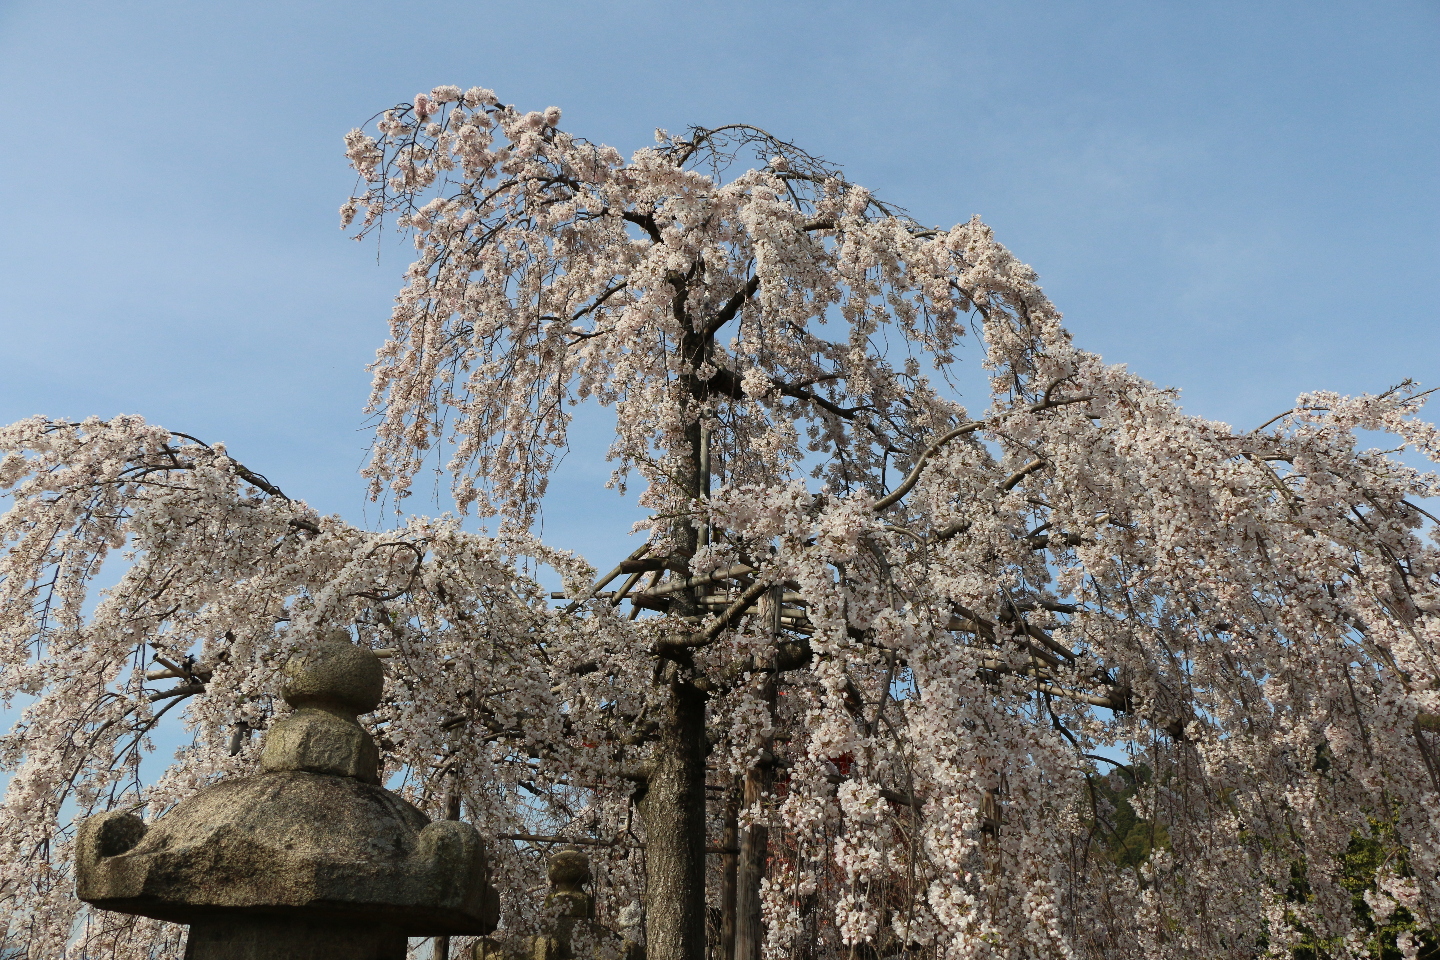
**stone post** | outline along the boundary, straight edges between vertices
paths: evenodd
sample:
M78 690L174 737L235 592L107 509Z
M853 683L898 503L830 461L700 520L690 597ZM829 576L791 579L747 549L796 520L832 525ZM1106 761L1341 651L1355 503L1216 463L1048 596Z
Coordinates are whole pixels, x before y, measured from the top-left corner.
M622 960L646 960L643 945L619 937L593 923L595 912L593 897L583 889L592 879L589 857L573 847L566 847L551 856L548 862L549 891L544 900L545 912L552 920L548 932L524 940L519 951L505 949L493 940L486 938L475 943L470 954L471 960L578 960L575 953L576 927L582 924L581 934L591 946L594 956L616 955ZM601 950L601 941L610 941L614 950Z
M272 727L264 742L259 775L222 781L203 789L149 825L130 813L110 812L84 820L77 836L77 894L99 908L191 925L186 960L404 960L407 937L489 934L498 922L498 897L490 884L483 842L472 826L454 821L431 822L417 808L379 785L377 747L355 718L379 705L384 679L380 662L372 652L345 642L325 642L287 664L282 696L296 711Z
M548 941L543 949L539 946L534 950L535 960L546 960L553 957L563 960L573 960L572 939L577 921L588 921L594 918L594 900L583 888L592 878L588 857L577 849L565 848L553 855L549 860L548 873L551 889L544 901L546 912L555 918L551 935L542 939Z

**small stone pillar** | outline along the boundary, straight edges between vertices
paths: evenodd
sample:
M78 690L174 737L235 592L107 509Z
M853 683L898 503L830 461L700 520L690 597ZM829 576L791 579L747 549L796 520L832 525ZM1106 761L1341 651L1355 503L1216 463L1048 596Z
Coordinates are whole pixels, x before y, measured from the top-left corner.
M417 808L379 785L377 746L355 718L379 705L383 684L382 665L372 652L346 642L326 642L287 664L282 696L296 711L273 726L265 737L259 775L222 781L199 791L148 826L131 813L109 812L84 820L77 836L77 894L99 908L191 925L186 960L405 960L407 937L489 934L498 922L498 897L490 885L483 842L472 826L454 821L431 822Z
M547 941L543 946L537 942L533 952L535 960L573 960L571 939L578 921L591 921L594 916L593 898L583 888L592 880L589 857L574 848L564 848L549 858L548 875L551 888L544 901L547 914L555 918L550 936L536 939Z
M471 960L575 960L573 939L578 925L584 922L586 935L592 938L592 947L599 948L601 939L613 943L621 960L645 960L644 946L619 938L612 932L594 925L594 899L583 887L592 880L589 857L573 847L566 847L550 857L548 864L549 890L544 901L545 912L553 921L548 933L524 939L522 952L507 951L489 937L476 942L472 949ZM596 956L602 955L602 951L595 949Z

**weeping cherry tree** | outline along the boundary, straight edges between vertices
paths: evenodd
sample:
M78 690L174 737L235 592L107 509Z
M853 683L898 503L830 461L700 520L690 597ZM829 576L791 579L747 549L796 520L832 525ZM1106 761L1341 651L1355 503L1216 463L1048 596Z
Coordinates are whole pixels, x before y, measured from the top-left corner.
M11 503L0 524L0 690L17 719L0 747L10 782L0 814L0 892L11 946L35 956L176 957L180 932L163 924L80 911L68 857L76 818L119 806L157 815L207 781L253 771L286 657L339 629L386 658L386 700L370 718L392 783L434 816L463 815L492 840L505 943L542 929L540 850L575 842L593 856L597 957L643 946L650 960L1023 957L1208 958L1418 952L1439 905L1440 543L1424 506L1440 479L1399 459L1440 461L1440 433L1417 417L1425 394L1409 383L1365 397L1312 393L1255 430L1184 415L1174 394L1077 347L1035 278L979 221L930 229L803 150L751 125L692 129L625 156L561 130L559 109L522 113L481 88L436 87L345 138L361 186L341 210L355 236L393 227L417 248L374 365L371 495L401 506L419 477L439 469L459 511L483 523L404 516L378 532L318 513L217 446L129 417L71 423L36 417L0 430L0 481ZM628 557L605 576L532 532L580 403L614 412L613 486L633 488L646 513ZM140 775L145 749L167 718L187 725L192 741L157 778ZM981 407L963 404L961 362L989 381ZM117 584L97 595L91 582L113 551L125 557ZM1363 899L1352 891L1355 844L1369 845ZM1360 449L1381 433L1391 450Z

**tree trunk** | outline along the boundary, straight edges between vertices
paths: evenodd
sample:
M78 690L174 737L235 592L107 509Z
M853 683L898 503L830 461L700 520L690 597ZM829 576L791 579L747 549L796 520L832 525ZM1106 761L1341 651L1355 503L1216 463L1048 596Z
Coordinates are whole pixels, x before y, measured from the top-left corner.
M734 960L735 952L738 852L739 834L737 815L742 796L734 783L726 791L724 828L722 836L722 871L720 960Z
M459 785L452 769L448 781L447 805L445 819L459 821L461 817L461 799L459 791ZM451 946L451 939L449 935L437 937L433 953L433 960L450 960Z
M689 654L663 660L658 668L662 710L645 791L637 807L646 829L646 960L707 960L705 891L706 821L705 761L708 750L705 725L706 694L690 679L696 672ZM698 406L704 404L710 388L696 373L712 348L711 336L695 329L686 313L686 279L676 274L668 279L675 287L674 313L683 330L680 353L688 369L680 375L683 389ZM688 423L678 452L677 479L690 498L707 498L710 482L708 438L699 420ZM688 566L705 536L686 517L672 521L673 557ZM678 591L672 596L669 615L691 623L701 612L694 589Z
M736 924L734 960L759 960L764 939L764 931L761 916L760 888L768 856L768 828L759 824L755 824L742 831L736 885ZM757 766L748 771L744 779L743 803L747 807L761 799L769 788L769 772L767 766Z
M733 960L759 960L764 940L760 891L768 860L768 829L759 823L742 831L736 881L736 930ZM771 742L766 741L760 759L744 774L742 790L741 808L749 808L762 801L771 788ZM775 587L764 597L759 612L761 622L766 624L772 640L778 639L783 587ZM776 673L771 672L763 692L773 727L777 698ZM774 670L774 646L760 658L759 667Z
M705 960L706 947L704 902L706 823L705 773L705 693L679 677L680 669L673 663L665 665L668 694L645 791L638 807L646 828L646 960Z

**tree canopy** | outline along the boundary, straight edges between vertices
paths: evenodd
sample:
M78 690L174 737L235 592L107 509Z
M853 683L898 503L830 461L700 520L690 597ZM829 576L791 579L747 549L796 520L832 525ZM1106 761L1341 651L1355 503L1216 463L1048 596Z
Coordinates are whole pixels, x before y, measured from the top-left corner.
M645 946L651 960L866 957L1232 957L1365 954L1397 911L1388 948L1414 953L1439 901L1440 541L1424 504L1440 483L1398 455L1440 460L1440 432L1418 417L1425 394L1411 383L1357 398L1317 392L1249 431L1184 413L1175 394L1076 346L1032 272L979 221L932 229L847 180L840 168L753 126L696 127L625 156L563 131L558 108L522 113L481 88L438 87L345 137L360 186L341 214L357 237L387 225L412 235L417 251L374 365L372 494L402 504L432 457L458 506L489 525L405 516L380 531L319 514L224 449L128 416L74 423L34 417L0 430L0 481L11 502L0 524L0 693L20 717L0 746L11 779L0 814L0 887L12 945L49 958L71 940L82 956L150 957L179 933L153 922L76 911L67 851L77 817L120 806L158 814L208 780L253 771L285 658L339 629L387 659L386 701L369 719L393 782L433 816L456 810L492 839L506 936L539 928L539 852L566 840L592 855L598 924ZM633 485L649 515L637 548L607 576L531 533L579 402L614 410L614 485ZM139 777L140 756L165 716L182 716L195 738L158 780ZM957 384L966 361L989 379L982 408L966 407ZM94 598L91 583L113 551L127 558L119 583ZM559 599L539 584L537 565L560 574Z

